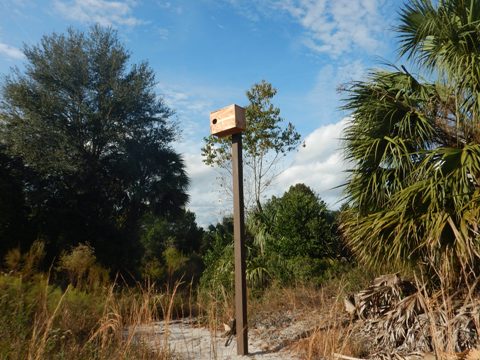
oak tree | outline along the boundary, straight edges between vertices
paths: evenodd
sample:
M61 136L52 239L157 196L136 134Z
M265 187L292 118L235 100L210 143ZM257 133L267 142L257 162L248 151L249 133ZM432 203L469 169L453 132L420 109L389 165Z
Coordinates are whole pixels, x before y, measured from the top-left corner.
M138 243L140 220L146 212L172 218L183 212L182 208L188 199L186 192L188 181L182 158L171 146L178 133L170 121L172 112L155 92L156 83L154 73L147 63L131 64L129 53L119 41L116 31L95 26L85 33L70 29L66 34L55 34L44 36L38 45L26 46L24 50L26 62L23 70L15 69L5 80L2 87L0 110L0 143L10 157L21 160L24 166L35 173L34 177L22 180L30 220L35 227L37 236L46 239L51 256L80 242L88 242L94 247L99 260L115 269L133 267L138 259L140 248Z

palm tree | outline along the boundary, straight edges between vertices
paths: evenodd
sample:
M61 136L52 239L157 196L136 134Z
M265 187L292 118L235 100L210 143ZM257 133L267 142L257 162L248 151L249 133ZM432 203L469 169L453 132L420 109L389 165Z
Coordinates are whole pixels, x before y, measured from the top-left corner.
M362 260L371 265L376 265L393 262L403 264L423 264L430 270L458 277L460 273L472 275L478 273L480 260L480 239L479 230L480 208L480 0L413 0L400 11L400 24L397 28L400 42L399 53L418 67L423 75L413 75L403 67L372 71L367 80L352 83L347 89L345 108L352 111L352 121L345 133L345 156L354 163L346 188L346 195L351 204L343 229L352 248Z

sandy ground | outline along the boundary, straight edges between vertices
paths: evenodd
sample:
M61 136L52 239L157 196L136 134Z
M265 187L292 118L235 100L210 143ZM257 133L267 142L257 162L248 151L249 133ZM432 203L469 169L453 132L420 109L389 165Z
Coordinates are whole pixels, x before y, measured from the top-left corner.
M287 348L285 339L294 339L300 335L300 331L305 324L297 323L293 326L287 326L273 334L262 328L254 328L249 330L249 356L236 356L236 342L235 338L228 346L224 346L226 339L221 332L214 333L203 327L197 326L193 320L178 320L167 323L160 322L135 328L135 337L155 349L165 349L167 346L176 358L188 360L197 360L223 359L227 360L246 359L254 359L275 360L279 359L290 360L299 359Z

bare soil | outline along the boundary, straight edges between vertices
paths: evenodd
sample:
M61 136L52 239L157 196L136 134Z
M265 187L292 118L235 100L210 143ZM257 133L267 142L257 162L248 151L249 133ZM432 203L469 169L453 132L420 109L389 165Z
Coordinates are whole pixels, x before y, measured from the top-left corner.
M291 349L291 345L300 339L310 336L310 332L304 329L314 328L314 317L310 317L307 321L303 315L302 317L289 312L281 314L281 323L272 318L267 322L259 322L249 330L249 356L237 356L236 341L234 337L229 345L225 347L226 339L223 329L209 329L201 326L193 319L176 320L168 322L156 322L149 325L143 325L129 330L135 332L135 338L153 349L162 350L168 349L171 353L173 358L184 360L205 360L216 359L235 360L239 359L286 360L295 360L300 358Z

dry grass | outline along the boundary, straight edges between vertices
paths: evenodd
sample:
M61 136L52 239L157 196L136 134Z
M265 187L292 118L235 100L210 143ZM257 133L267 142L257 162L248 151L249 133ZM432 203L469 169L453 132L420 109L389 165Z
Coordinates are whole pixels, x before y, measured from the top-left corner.
M474 350L479 345L480 301L478 296L476 283L455 292L443 286L432 292L419 282L415 283L418 290L412 294L408 292L398 296L386 296L392 304L382 303L382 311L367 311L368 318L353 321L346 313L344 305L345 288L350 288L350 284L336 280L322 289L284 289L270 300L264 299L269 305L273 312L291 308L301 309L317 319L315 327L309 336L294 343L290 348L304 359L334 359L334 353L361 359L421 359L424 353L436 360L469 359L480 360L480 350ZM367 296L369 302L379 300L381 296ZM361 295L372 295L372 289L366 289ZM379 289L385 292L385 284L380 284Z
M224 287L220 286L215 292L206 290L199 291L196 295L197 320L199 325L204 326L210 331L210 356L213 360L218 358L218 351L216 338L223 333L223 324L227 324L235 317L234 308L234 301L233 294L226 291Z
M292 345L292 350L297 353L303 359L331 359L334 353L340 353L351 356L360 357L366 355L365 343L361 340L355 337L354 333L355 325L351 322L349 316L344 312L343 302L344 290L347 284L343 283L339 280L337 282L333 282L320 289L311 289L306 292L308 298L301 298L302 291L292 290L297 298L297 304L301 305L307 314L315 314L316 324L309 336L300 340Z
M179 283L171 288L167 287L160 291L150 284L121 288L114 284L89 293L70 286L63 291L49 284L48 277L39 275L30 279L24 279L20 276L2 274L0 281L0 359L100 359L170 359L168 320L195 315L201 324L209 328L211 336L210 357L217 358L217 338L222 323L226 323L234 316L232 294L219 291L222 296L205 294L197 296L191 286ZM263 327L267 332L300 325L301 329L289 338L279 339L276 349L287 348L304 359L333 359L335 353L362 359L386 359L397 350L392 344L399 344L398 329L404 327L411 329L418 325L422 331L404 331L409 336L424 336L413 340L409 344L418 344L429 340L425 349L438 359L480 359L472 350L478 338L480 303L474 286L455 293L444 288L432 293L418 283L416 293L397 300L392 306L381 311L372 311L367 319L354 321L345 311L343 301L348 289L352 288L351 280L335 279L321 288L300 285L293 288L272 287L249 298L249 326L253 329ZM160 337L156 325L160 319L166 320ZM418 324L412 322L412 316L420 316ZM378 349L384 349L383 354L378 354ZM409 309L415 309L413 314L408 313ZM371 302L378 297L370 296ZM367 322L373 319L376 325Z
M137 327L148 328L161 318L170 319L173 311L178 285L173 288L171 292L159 292L152 286L120 289L114 284L102 289L98 289L93 293L82 291L70 286L64 291L49 284L48 278L39 275L29 282L17 276L2 274L0 278L0 323L0 359L27 359L31 360L52 359L67 359L71 360L84 359L168 359L172 357L168 350L168 332L160 347L156 346L155 351L143 341L142 337L135 334Z

